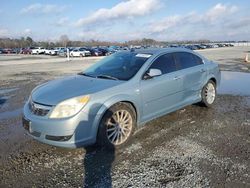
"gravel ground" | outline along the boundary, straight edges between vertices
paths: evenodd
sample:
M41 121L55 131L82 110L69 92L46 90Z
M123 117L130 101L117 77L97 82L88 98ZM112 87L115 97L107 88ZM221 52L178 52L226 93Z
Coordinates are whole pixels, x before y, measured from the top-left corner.
M99 58L75 58L68 62L62 58L43 56L0 56L0 154L0 187L137 187L250 187L250 99L249 92L239 94L235 93L220 92L214 106L209 109L196 105L192 105L152 121L136 131L130 144L123 149L112 151L106 151L93 147L74 149L66 149L49 146L35 141L25 134L21 124L21 115L23 104L35 86L49 80L79 72L95 62ZM244 72L249 72L250 64L244 63L244 54L250 51L250 47L234 47L199 51L206 57L219 63L221 70L226 70ZM239 80L240 84L233 84L232 88L245 84L247 88L250 83L250 74L244 74L244 80Z

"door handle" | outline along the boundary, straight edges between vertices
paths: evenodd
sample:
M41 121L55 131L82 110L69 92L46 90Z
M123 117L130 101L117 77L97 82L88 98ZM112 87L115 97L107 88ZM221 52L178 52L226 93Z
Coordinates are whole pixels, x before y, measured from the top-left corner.
M180 76L176 76L175 78L174 76L174 80L178 80L182 78Z
M200 72L202 73L206 71L205 69L201 69Z

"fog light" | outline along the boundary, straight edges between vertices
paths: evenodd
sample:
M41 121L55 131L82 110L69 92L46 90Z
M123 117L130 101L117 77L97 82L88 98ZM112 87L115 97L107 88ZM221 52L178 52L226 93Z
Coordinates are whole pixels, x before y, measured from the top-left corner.
M46 135L45 138L49 140L56 141L68 141L72 136L73 135L63 136L58 136Z

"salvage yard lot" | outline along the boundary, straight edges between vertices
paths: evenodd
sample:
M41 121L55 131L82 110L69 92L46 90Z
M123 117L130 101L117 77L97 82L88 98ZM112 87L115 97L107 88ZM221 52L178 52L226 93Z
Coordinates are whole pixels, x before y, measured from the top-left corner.
M0 178L0 187L79 187L86 186L107 187L111 186L116 187L250 187L250 99L249 92L239 94L220 92L213 108L208 109L197 105L192 105L152 121L137 131L130 145L124 149L109 152L95 148L66 149L53 147L36 142L26 135L21 123L22 108L32 89L36 86L47 81L63 76L78 73L97 61L100 57L74 58L69 61L65 58L45 56L41 55L36 56L28 55L8 55L0 57ZM202 50L198 52L204 56L219 63L220 69L224 71L245 72L244 78L250 78L250 64L244 62L245 53L250 53L250 47L229 47L225 48ZM245 79L231 86L233 88L243 84L250 89L250 81Z

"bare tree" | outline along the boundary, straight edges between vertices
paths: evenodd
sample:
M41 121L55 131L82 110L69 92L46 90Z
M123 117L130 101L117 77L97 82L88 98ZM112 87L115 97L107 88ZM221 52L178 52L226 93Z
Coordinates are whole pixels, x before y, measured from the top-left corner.
M26 42L28 46L32 46L33 44L33 39L31 37L27 36L26 38Z
M67 47L67 45L69 41L69 39L67 35L61 35L60 38L60 43L61 43L63 47Z

